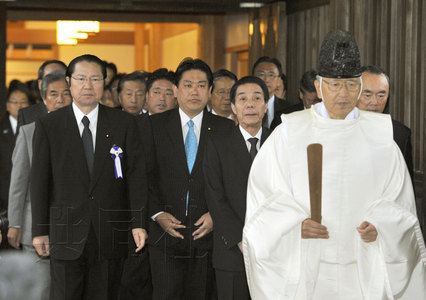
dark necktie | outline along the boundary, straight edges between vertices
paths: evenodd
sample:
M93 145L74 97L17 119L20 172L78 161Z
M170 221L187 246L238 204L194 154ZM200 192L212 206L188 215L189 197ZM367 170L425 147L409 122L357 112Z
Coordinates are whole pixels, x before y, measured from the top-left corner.
M252 159L253 161L257 153L257 147L256 147L258 140L258 138L249 138L248 141L250 142L251 146L249 153Z
M92 134L89 127L90 121L87 117L87 116L82 117L82 122L84 126L84 129L82 135L82 139L86 158L89 172L90 176L92 175L94 156L93 143Z

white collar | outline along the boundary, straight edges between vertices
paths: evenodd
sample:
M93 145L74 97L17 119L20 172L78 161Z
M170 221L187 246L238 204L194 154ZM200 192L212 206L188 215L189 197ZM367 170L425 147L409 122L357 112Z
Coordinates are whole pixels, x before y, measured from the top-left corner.
M179 112L181 120L181 124L182 128L184 127L191 118L180 108L179 107ZM196 128L199 129L201 128L202 121L203 115L203 109L199 114L192 118L193 121Z
M317 107L317 111L321 116L325 118L330 119L330 117L326 108L323 102L321 102ZM345 120L357 119L359 116L359 111L356 107L350 112L349 112L345 118Z
M254 138L252 137L258 138L259 142L261 139L262 131L262 127L260 127L260 128L256 135L254 136L253 136L249 133L240 125L239 124L239 128L242 134L245 141L246 141L251 138Z
M16 134L17 125L17 121L13 116L9 114L9 119L13 133Z
M99 108L99 104L97 104L95 108L86 115L80 110L74 102L72 104L73 111L78 124L81 122L83 117L86 116L87 116L90 122L90 125L95 126L97 120Z

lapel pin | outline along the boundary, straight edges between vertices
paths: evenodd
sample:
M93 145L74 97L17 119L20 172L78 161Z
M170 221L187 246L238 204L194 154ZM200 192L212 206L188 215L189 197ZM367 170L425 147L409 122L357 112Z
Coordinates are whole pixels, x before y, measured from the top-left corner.
M208 131L211 131L211 129L212 128L208 127Z
M109 138L111 136L108 134L106 134L106 138Z

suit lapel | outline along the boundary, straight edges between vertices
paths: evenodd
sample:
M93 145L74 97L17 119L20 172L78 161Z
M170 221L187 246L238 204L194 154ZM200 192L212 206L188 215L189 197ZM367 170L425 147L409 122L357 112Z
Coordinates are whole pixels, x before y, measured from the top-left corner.
M79 130L71 104L65 108L66 112L66 119L64 132L66 132L65 136L66 140L66 148L69 154L70 159L72 159L76 170L78 172L83 183L88 186L90 181L88 169L82 141Z
M232 139L231 144L233 145L229 148L233 151L235 151L235 159L240 162L240 163L243 167L244 174L248 172L251 166L252 162L252 160L247 147L246 143L238 125L233 128L232 133Z
M261 146L262 146L266 139L267 139L271 132L270 129L263 127L262 130L260 145Z
M171 141L174 146L174 150L178 159L176 160L181 164L180 168L185 168L188 170L186 157L183 139L183 135L182 130L181 121L178 108L170 113L170 119L167 125L167 130Z
M94 162L92 178L90 186L90 190L92 190L96 184L102 172L106 159L111 159L109 154L111 147L109 135L110 137L111 133L109 131L110 126L110 122L103 106L99 104L99 109L98 116L96 134L96 142L95 147Z
M204 154L204 147L205 149L207 142L208 137L209 139L209 132L215 129L212 123L212 114L208 112L204 112L203 115L203 120L201 123L200 137L200 141L198 144L197 156L195 159L194 167L192 169L192 173L194 173L201 164Z

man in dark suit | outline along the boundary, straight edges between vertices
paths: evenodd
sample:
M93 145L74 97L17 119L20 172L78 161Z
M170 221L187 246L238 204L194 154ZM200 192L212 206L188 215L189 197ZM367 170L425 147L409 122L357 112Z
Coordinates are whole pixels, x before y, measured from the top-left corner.
M119 97L119 101L121 106L124 111L136 116L143 113L143 108L145 104L146 90L146 83L144 77L141 72L137 71L129 74L124 75L120 80L118 84L117 89Z
M46 105L42 102L41 102L19 110L18 117L18 132L20 126L34 122L41 116L48 112ZM39 67L38 74L38 87L40 91L41 89L42 79L48 74L56 70L61 70L65 73L67 67L62 61L56 60L47 60Z
M314 70L310 70L305 72L302 77L300 81L299 96L299 102L289 107L287 107L282 110L276 112L274 119L271 125L271 130L278 126L281 122L281 114L288 114L296 111L300 111L305 109L309 109L313 105L322 101L317 96L315 87L314 82L316 80L317 72Z
M362 92L359 100L357 106L360 109L374 112L383 113L388 103L390 82L389 78L383 70L376 66L372 65L370 66L365 66L361 68L362 74ZM411 130L403 124L393 119L392 118L393 132L393 138L403 154L406 164L412 180L413 180L413 164L412 155ZM417 212L420 224L424 224L425 221L424 208L421 203L417 203Z
M180 109L175 109L151 116L143 132L149 136L151 146L147 150L148 163L150 166L149 209L152 220L149 227L149 251L153 284L153 299L211 299L212 277L211 256L213 223L204 196L204 178L202 170L202 162L208 137L213 132L231 130L233 122L225 118L219 117L203 111L211 92L212 74L208 65L200 59L186 59L176 69L176 85L174 89Z
M233 131L214 133L208 143L203 164L206 186L206 196L208 207L213 219L214 227L214 239L213 263L216 273L218 296L219 300L250 299L246 277L242 252L242 232L245 218L247 181L252 161L260 147L271 132L268 128L262 126L262 119L267 110L268 90L263 81L253 76L248 76L239 80L232 88L230 93L232 110L237 117L240 126L234 126Z
M361 68L362 74L362 83L363 83L361 96L357 104L357 107L362 110L383 113L385 109L389 96L389 91L390 83L389 78L378 66L365 66ZM393 136L395 141L399 147L405 159L411 178L413 178L413 166L412 155L411 134L411 130L401 123L393 119L392 118L393 132L394 132Z
M6 98L6 110L0 118L0 212L7 209L8 203L8 195L10 180L10 176L12 165L11 159L14 146L17 128L17 119L18 111L22 108L29 106L29 94L25 84L18 81L15 81L10 84Z
M252 73L255 76L263 80L268 88L268 90L270 97L268 101L268 110L263 120L263 126L269 128L271 127L271 124L275 116L275 112L281 111L286 108L291 106L291 104L283 99L280 99L275 96L274 93L276 89L280 75L282 72L282 68L281 64L278 59L264 56L257 60L253 66Z
M143 210L146 204L146 180L144 158L135 121L132 115L97 104L102 96L106 74L105 65L98 57L91 55L83 55L71 60L66 74L73 100L73 104L53 112L37 121L34 135L31 180L31 196L33 245L40 256L51 255L51 299L117 299L123 258L127 255L128 246L128 232L130 226L138 252L143 248L147 235L144 226Z
M175 73L165 68L161 68L156 70L149 75L147 79L146 98L146 104L145 106L148 114L151 115L163 112L177 107L177 101L174 94L173 89L175 77Z

